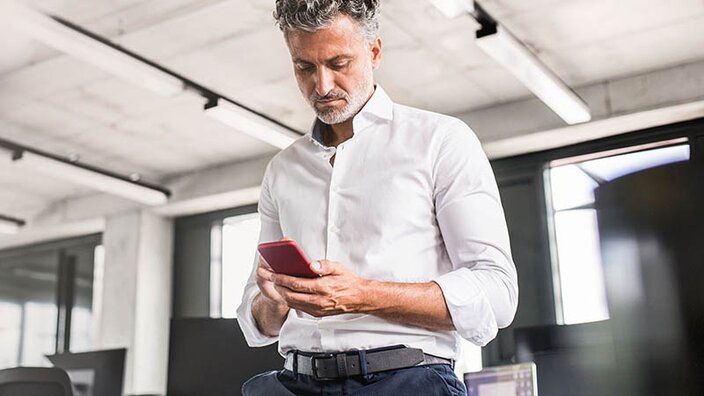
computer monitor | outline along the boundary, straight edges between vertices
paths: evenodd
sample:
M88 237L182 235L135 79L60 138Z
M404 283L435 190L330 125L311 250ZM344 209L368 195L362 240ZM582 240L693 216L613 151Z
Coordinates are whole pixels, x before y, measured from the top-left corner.
M536 365L533 363L523 363L521 364L509 365L486 368L478 372L468 373L464 374L464 381L468 391L468 396L537 396Z
M206 396L239 395L244 382L253 376L266 371L283 369L284 361L275 344L264 347L252 348L247 345L236 319L185 318L172 320L171 324L167 396Z
M596 322L567 325L550 325L516 328L514 334L516 363L534 363L537 368L537 382L541 396L568 396L623 395L615 385L618 378L614 375L618 368L614 353L614 344L609 321Z
M66 370L74 388L74 396L122 396L125 358L126 349L114 349L80 353L66 353L46 356L55 366Z

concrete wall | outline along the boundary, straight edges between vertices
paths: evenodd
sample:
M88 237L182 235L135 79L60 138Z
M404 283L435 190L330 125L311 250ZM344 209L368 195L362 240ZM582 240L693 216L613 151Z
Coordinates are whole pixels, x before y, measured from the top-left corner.
M111 216L107 219L103 239L105 251L105 264L101 316L95 349L127 348L124 390L125 394L165 394L167 381L169 328L171 312L171 293L173 238L173 221L142 210L137 210Z

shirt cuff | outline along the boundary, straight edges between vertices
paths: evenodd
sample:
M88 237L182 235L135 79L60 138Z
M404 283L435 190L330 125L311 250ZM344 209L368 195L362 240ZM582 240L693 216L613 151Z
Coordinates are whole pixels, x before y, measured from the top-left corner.
M455 328L459 335L476 345L483 346L487 344L496 337L498 330L495 315L485 294L471 270L467 268L460 269L444 274L433 281L441 287L445 301Z
M259 290L255 288L246 295L241 304L237 310L237 319L248 346L253 347L260 347L272 344L278 341L278 337L269 337L262 333L259 329L252 313L252 304L255 297L259 294Z

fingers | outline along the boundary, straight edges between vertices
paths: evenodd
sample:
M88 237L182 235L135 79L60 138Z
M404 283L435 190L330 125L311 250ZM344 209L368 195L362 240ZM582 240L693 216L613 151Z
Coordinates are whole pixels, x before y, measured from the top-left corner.
M310 314L314 316L321 316L333 314L326 299L320 296L314 294L300 293L279 285L274 285L275 289L290 308L296 309Z
M323 272L323 266L322 261L326 261L324 260L317 260L319 261L314 261L310 263L310 267L313 272L318 274L319 276L323 276L322 270Z
M271 278L275 284L300 293L315 294L320 294L321 290L321 285L316 280L318 279L311 279L295 277L282 274L274 274Z
M272 267L270 266L262 256L259 256L259 267L263 267L270 271L273 271Z
M261 279L266 281L273 282L273 278L275 275L275 273L269 269L261 266L257 268L256 272L256 276Z
M337 274L340 274L344 272L344 267L340 263L332 261L326 260L319 260L311 263L310 268L319 275L322 276Z
M339 263L326 260L321 260L311 263L311 268L322 276L318 278L306 278L296 277L269 271L265 274L266 278L277 285L299 293L323 295L329 295L331 291L330 288L332 280L323 278L323 275L338 275L347 274L349 271Z
M256 281L259 289L263 297L277 304L282 305L286 305L285 301L276 290L273 282L269 281L265 278L267 274L262 272L261 276L258 272ZM262 271L266 270L260 269Z

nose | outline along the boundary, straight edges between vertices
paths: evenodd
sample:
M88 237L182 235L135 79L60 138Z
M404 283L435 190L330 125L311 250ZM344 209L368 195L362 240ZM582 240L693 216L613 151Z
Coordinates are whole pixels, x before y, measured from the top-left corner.
M328 94L334 87L334 77L332 71L325 67L319 67L316 73L315 89L318 96L324 96Z

